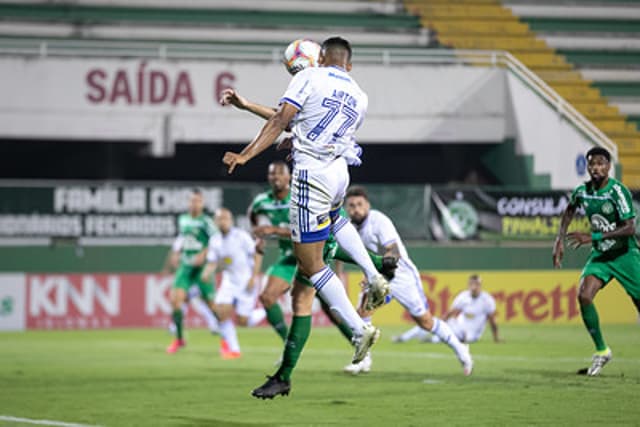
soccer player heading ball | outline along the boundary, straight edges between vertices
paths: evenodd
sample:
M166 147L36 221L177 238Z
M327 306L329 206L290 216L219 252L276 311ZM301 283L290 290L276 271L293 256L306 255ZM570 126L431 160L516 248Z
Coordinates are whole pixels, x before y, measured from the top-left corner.
M336 37L325 40L319 60L320 67L311 67L297 73L291 81L281 101L279 110L267 122L253 141L240 153L227 152L222 160L229 168L229 173L270 147L282 132L291 125L293 135L294 165L290 206L290 225L298 271L292 294L294 315L284 352L281 368L264 384L253 391L253 395L260 398L271 398L280 394L288 394L290 389L290 377L309 335L311 326L311 306L316 291L344 321L353 326L355 349L353 363L360 362L377 339L380 331L361 320L348 298L341 282L326 265L323 259L323 247L331 231L335 234L340 243L365 270L372 298L383 302L389 291L389 284L376 270L356 230L348 220L338 216L349 181L348 165L360 165L360 149L355 142L355 132L363 122L368 102L367 96L348 73L351 68L351 46L345 39Z
M612 358L612 352L605 342L600 329L599 319L593 300L599 290L605 287L613 278L617 278L640 312L640 253L635 236L635 213L630 192L622 183L609 176L611 157L609 151L596 146L587 152L588 170L591 180L578 186L572 193L569 204L563 214L559 232L553 248L553 259L554 267L559 268L564 254L564 239L567 238L574 249L586 244L592 244L591 254L582 272L578 297L583 321L595 345L596 351L593 357L591 366L584 372L590 376L596 376ZM583 207L591 225L592 233L575 232L567 233L568 226L579 207Z

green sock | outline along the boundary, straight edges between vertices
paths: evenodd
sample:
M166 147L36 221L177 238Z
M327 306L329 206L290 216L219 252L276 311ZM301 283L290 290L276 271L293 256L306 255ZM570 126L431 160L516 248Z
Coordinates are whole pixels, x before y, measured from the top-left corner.
M585 306L580 306L582 318L585 326L592 338L596 347L596 351L602 351L607 349L607 346L604 341L600 328L599 321L599 317L594 304L592 304Z
M289 381L294 368L300 356L306 342L310 334L312 321L312 316L294 316L292 322L288 337L285 346L282 363L275 375L285 381Z
M268 321L282 339L282 340L286 342L288 329L285 321L281 307L278 303L274 303L271 307L265 309L266 311Z
M357 264L348 253L339 246L338 247L334 256L334 259L348 263L353 264ZM382 261L383 257L375 254L371 251L367 251L376 269L379 271L382 269Z
M181 309L176 309L178 310L174 310L172 316L174 323L176 327L176 338L182 340L183 338L183 326L182 322L183 318L183 313Z
M339 330L342 334L349 342L351 345L353 334L352 329L348 327L345 323L337 321L331 311L329 306L321 299L319 299L323 311L330 320Z

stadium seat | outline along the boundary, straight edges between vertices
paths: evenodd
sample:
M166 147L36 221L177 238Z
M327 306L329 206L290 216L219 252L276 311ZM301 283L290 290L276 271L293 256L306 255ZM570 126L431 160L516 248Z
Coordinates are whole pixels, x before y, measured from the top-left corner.
M439 42L455 49L476 49L507 50L536 73L596 126L619 145L624 181L640 188L640 135L636 129L640 121L640 79L637 75L613 76L612 80L599 80L581 72L587 68L614 69L640 67L640 41L633 38L640 30L640 0L627 1L607 0L596 2L591 1L559 0L553 3L540 4L535 1L452 0L404 0L408 11L420 14L422 25L434 31ZM635 115L624 117L624 111L633 111Z

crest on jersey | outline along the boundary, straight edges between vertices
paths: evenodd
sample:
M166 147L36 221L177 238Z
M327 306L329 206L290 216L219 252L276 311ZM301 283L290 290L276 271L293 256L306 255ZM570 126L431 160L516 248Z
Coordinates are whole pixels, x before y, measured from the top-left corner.
M609 202L605 202L602 206L601 211L606 215L613 213L614 209L613 205Z

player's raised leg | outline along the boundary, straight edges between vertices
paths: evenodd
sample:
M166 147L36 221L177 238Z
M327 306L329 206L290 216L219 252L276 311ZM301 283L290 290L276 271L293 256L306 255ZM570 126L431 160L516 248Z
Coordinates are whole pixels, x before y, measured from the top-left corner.
M369 286L380 288L384 295L389 294L389 286L387 280L379 273L353 224L346 218L337 215L332 225L332 231L340 247L349 254L354 261L360 266L365 274Z

